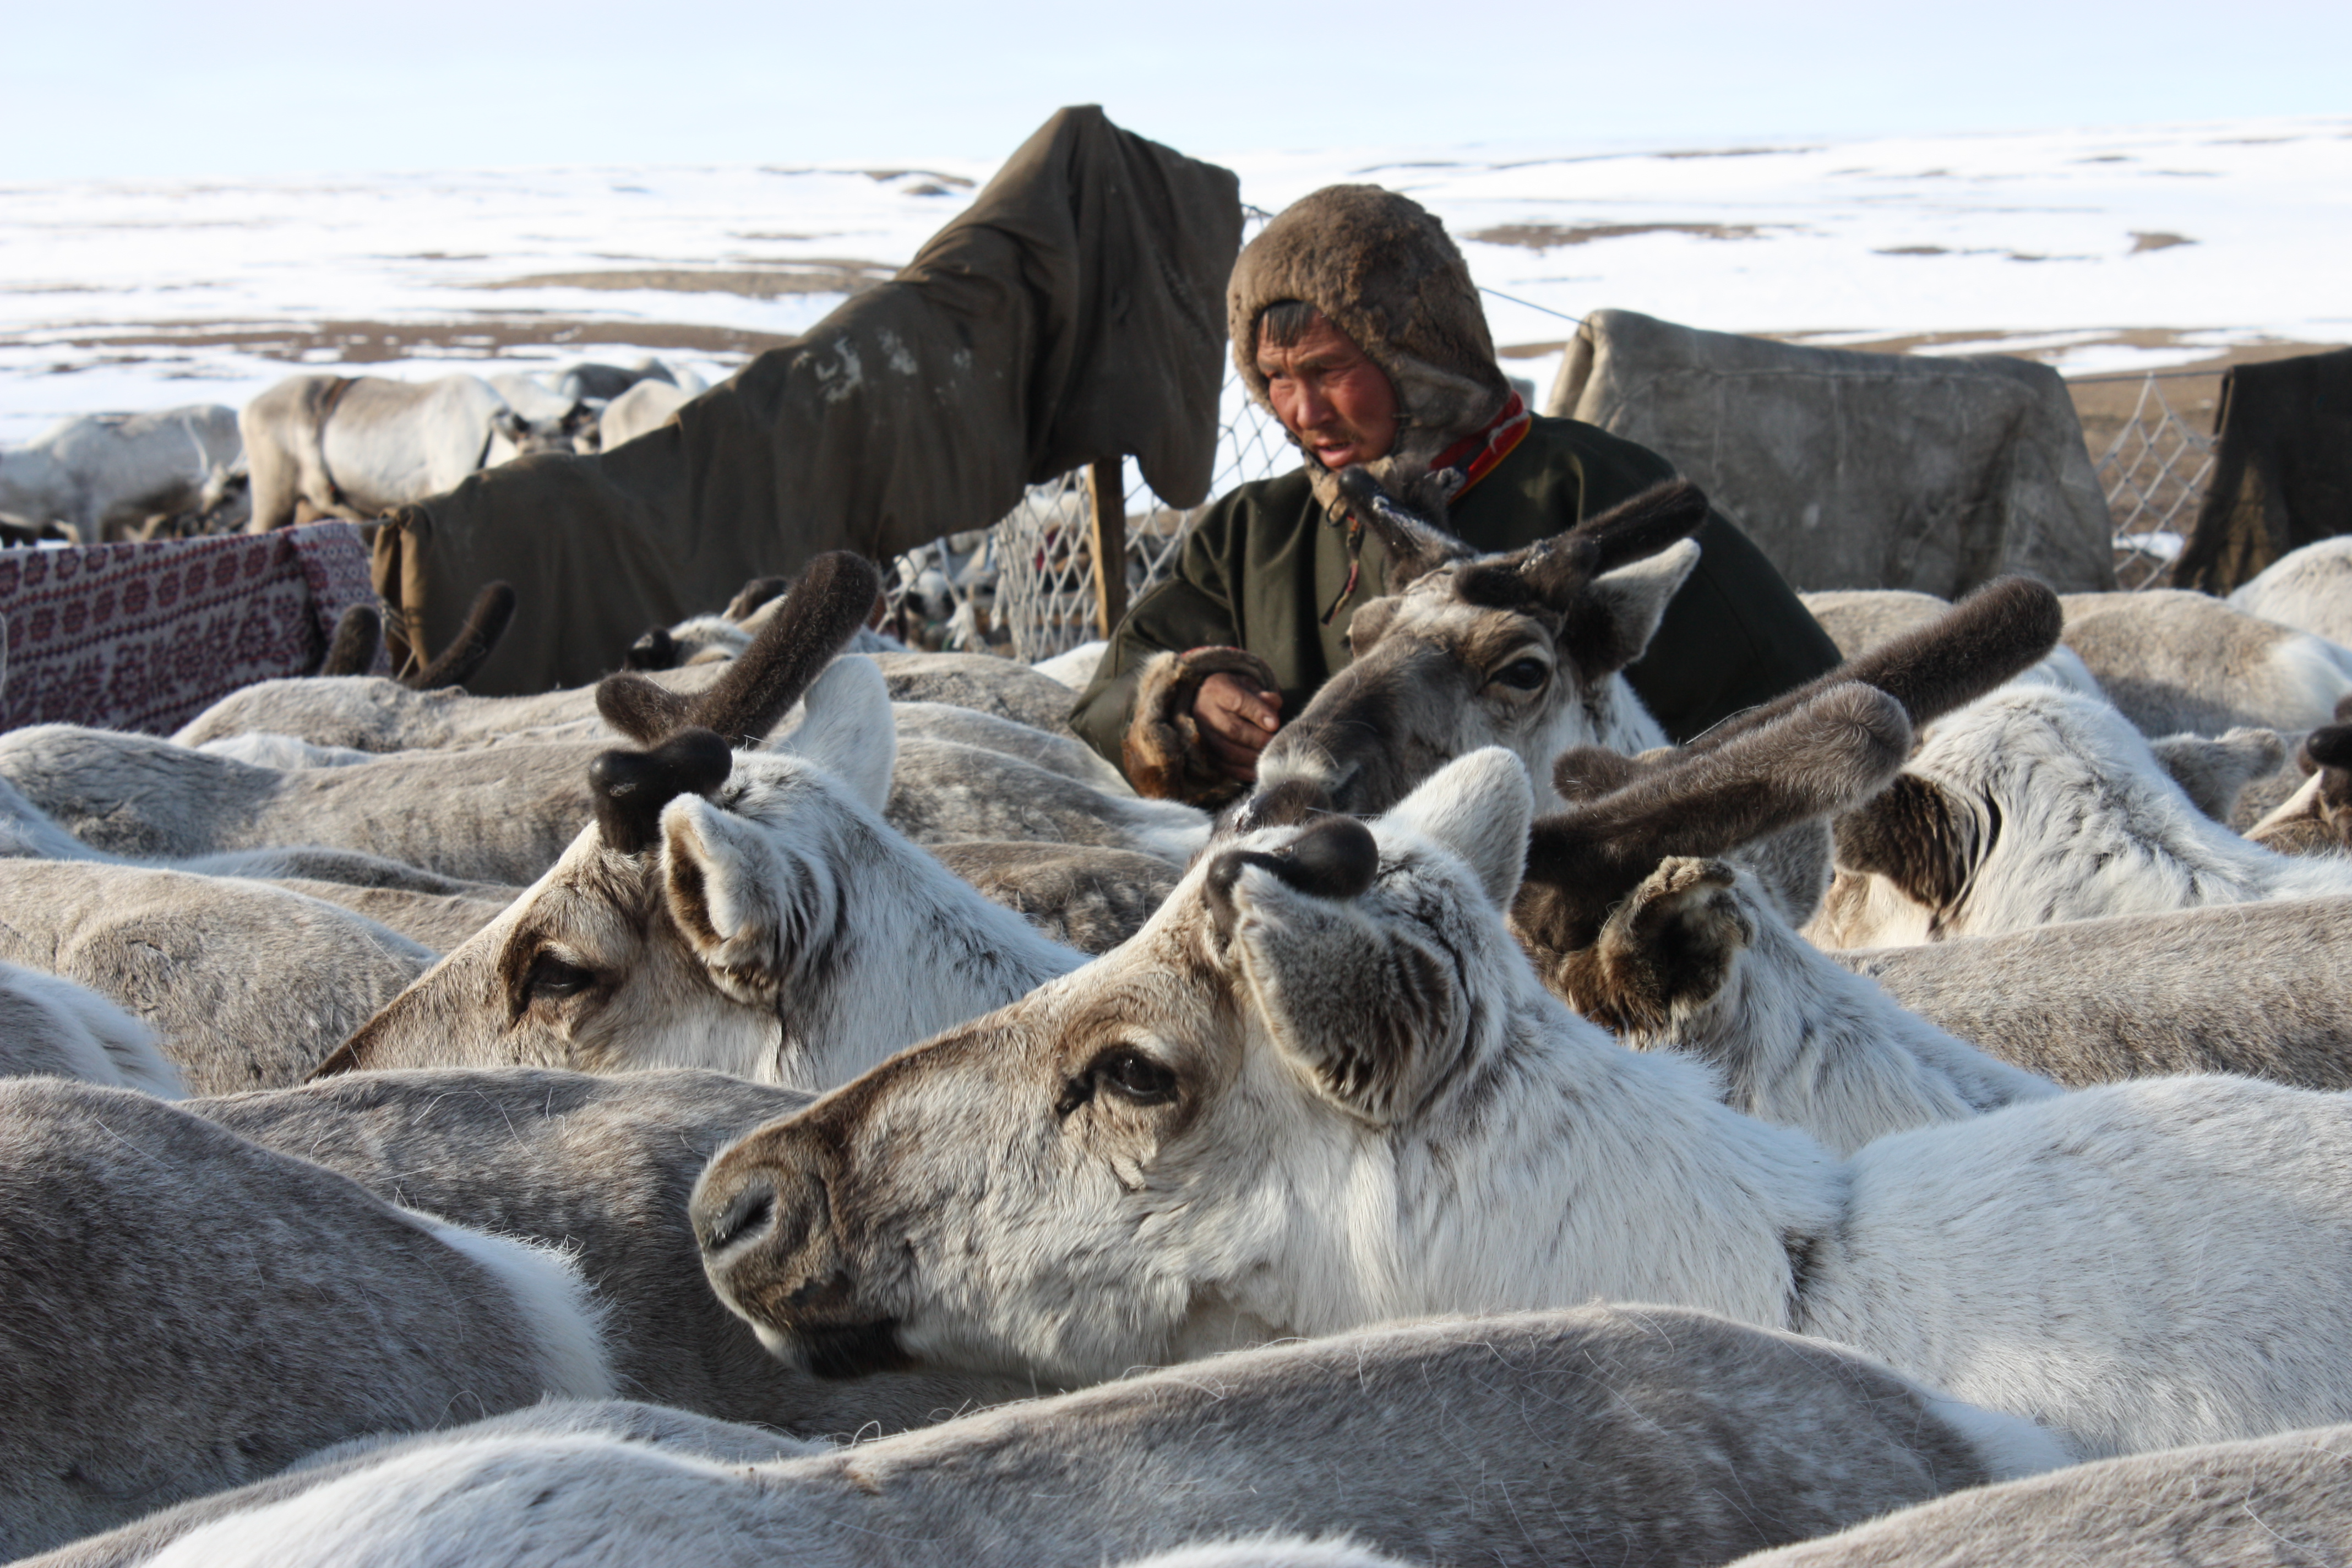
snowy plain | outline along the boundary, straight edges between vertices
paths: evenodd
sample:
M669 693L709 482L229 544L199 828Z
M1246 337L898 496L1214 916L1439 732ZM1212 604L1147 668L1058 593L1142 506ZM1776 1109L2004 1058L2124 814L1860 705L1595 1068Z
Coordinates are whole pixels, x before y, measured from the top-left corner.
M1510 371L1545 390L1577 316L1607 305L1696 325L1830 344L1896 342L1912 352L2026 352L2074 375L2162 368L2247 342L2352 343L2352 118L2269 120L1784 144L1381 146L1226 155L1252 207L1270 212L1329 182L1367 179L1409 192L1442 216L1464 247ZM716 378L770 343L814 325L855 287L885 278L970 200L992 166L949 160L926 168L594 166L201 182L16 184L0 190L0 442L14 444L73 414L242 401L285 374L325 365L406 377L655 353Z

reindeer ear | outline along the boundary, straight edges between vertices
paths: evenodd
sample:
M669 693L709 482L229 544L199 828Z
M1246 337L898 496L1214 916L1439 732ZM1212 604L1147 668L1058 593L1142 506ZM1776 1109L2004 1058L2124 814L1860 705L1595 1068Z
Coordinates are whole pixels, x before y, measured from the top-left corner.
M2231 820L2242 790L2252 779L2278 771L2286 755L2285 743L2274 730L2240 727L2217 739L2190 732L2153 740L2151 748L2168 773L2202 814L2225 824Z
M1379 820L1381 833L1412 832L1434 840L1469 863L1490 900L1499 910L1509 910L1524 873L1534 805L1532 788L1522 763L1507 748L1490 747L1468 753L1447 764Z
M1652 556L1592 579L1576 597L1563 629L1562 642L1581 672L1591 679L1622 669L1639 658L1654 637L1668 605L1699 563L1700 547L1685 539Z
M806 692L804 721L773 749L800 756L842 780L875 812L884 812L890 795L897 752L895 718L886 679L872 658L852 655L836 660Z
M1958 804L1941 785L1916 774L1902 773L1881 795L1837 817L1834 828L1835 863L1843 869L1881 875L1905 895L1929 909L1942 910L1956 902L1970 869Z
M834 890L830 882L782 850L773 832L695 796L674 800L661 816L663 899L675 924L721 987L748 999L770 993L793 954L806 951L813 934L830 930L834 922Z

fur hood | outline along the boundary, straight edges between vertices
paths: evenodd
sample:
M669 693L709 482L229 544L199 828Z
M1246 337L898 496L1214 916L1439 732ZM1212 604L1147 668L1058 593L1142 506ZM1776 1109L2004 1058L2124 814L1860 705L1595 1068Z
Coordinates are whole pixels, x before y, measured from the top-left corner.
M1388 491L1424 516L1444 521L1450 495L1428 474L1433 460L1454 442L1483 428L1501 411L1513 392L1497 363L1476 290L1462 257L1437 218L1403 195L1366 184L1328 186L1289 206L1242 251L1228 285L1228 322L1235 363L1256 402L1270 409L1265 381L1256 369L1255 345L1258 318L1272 304L1293 299L1314 305L1386 374L1398 396L1400 426L1390 455L1365 466ZM1318 499L1335 519L1346 512L1335 479L1308 454L1307 470Z

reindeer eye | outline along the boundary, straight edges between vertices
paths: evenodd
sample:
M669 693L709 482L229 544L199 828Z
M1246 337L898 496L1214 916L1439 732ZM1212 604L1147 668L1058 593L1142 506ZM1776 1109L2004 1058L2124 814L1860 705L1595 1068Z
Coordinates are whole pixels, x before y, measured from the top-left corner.
M575 995L588 989L595 981L594 972L569 963L550 952L543 952L535 958L526 981L526 992L533 998L562 999Z
M1543 661L1531 658L1523 658L1505 666L1491 678L1496 682L1521 690L1532 690L1541 687L1549 677L1549 670Z
M1174 1099L1177 1084L1175 1073L1132 1047L1118 1047L1100 1055L1090 1068L1090 1075L1098 1085L1137 1104L1160 1104Z

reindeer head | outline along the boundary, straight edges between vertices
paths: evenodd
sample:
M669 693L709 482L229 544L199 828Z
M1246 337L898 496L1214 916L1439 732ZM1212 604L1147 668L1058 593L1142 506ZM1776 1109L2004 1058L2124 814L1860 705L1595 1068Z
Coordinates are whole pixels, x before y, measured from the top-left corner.
M1271 742L1257 768L1261 790L1300 779L1320 786L1336 808L1361 814L1383 810L1450 760L1488 744L1507 746L1540 778L1558 752L1586 743L1634 752L1666 739L1619 674L1644 650L1668 603L1697 563L1697 547L1684 542L1706 519L1705 496L1683 480L1657 487L1558 536L1507 554L1480 556L1367 489L1360 470L1349 470L1342 485L1391 551L1392 595L1358 608L1348 631L1353 658Z
M750 649L705 691L685 698L630 674L612 677L597 691L605 718L644 747L604 752L590 770L598 816L541 881L388 1005L319 1068L319 1073L411 1066L540 1065L595 1071L688 1064L803 1083L845 1075L844 1066L803 1059L840 999L824 982L848 943L868 934L846 920L842 872L871 855L896 752L886 684L869 660L832 661L872 605L879 579L862 559L839 553L818 558ZM805 690L810 718L774 751L754 748Z
M1515 759L1491 749L1456 762L1371 827L1342 816L1256 831L1212 846L1144 930L1118 950L991 1015L903 1053L797 1115L751 1134L713 1160L690 1211L714 1286L777 1352L834 1376L919 1360L1080 1380L1284 1331L1311 1332L1431 1308L1370 1289L1396 1237L1395 1162L1507 1091L1487 1068L1516 996L1540 996L1497 917L1517 881L1533 794ZM1349 1193L1337 1208L1301 1194Z
M1797 831L1878 794L1901 767L1912 742L1908 718L1897 700L1872 687L1849 682L1817 693L1796 708L1713 747L1652 759L1613 759L1615 777L1569 810L1537 822L1512 923L1552 992L1637 1046L1648 1043L1684 1013L1710 1004L1731 981L1742 953L1767 921L1795 925L1811 913L1811 900L1769 883L1736 861L1753 858L1755 849L1802 838ZM1562 794L1585 794L1596 771L1592 754L1572 752L1559 761ZM1818 879L1802 883L1803 894L1818 895Z
M2297 762L2308 776L2305 784L2247 832L2248 838L2279 853L2307 855L2340 854L2352 849L2352 695L2338 701L2335 712L2336 723L2311 731L2297 752Z

